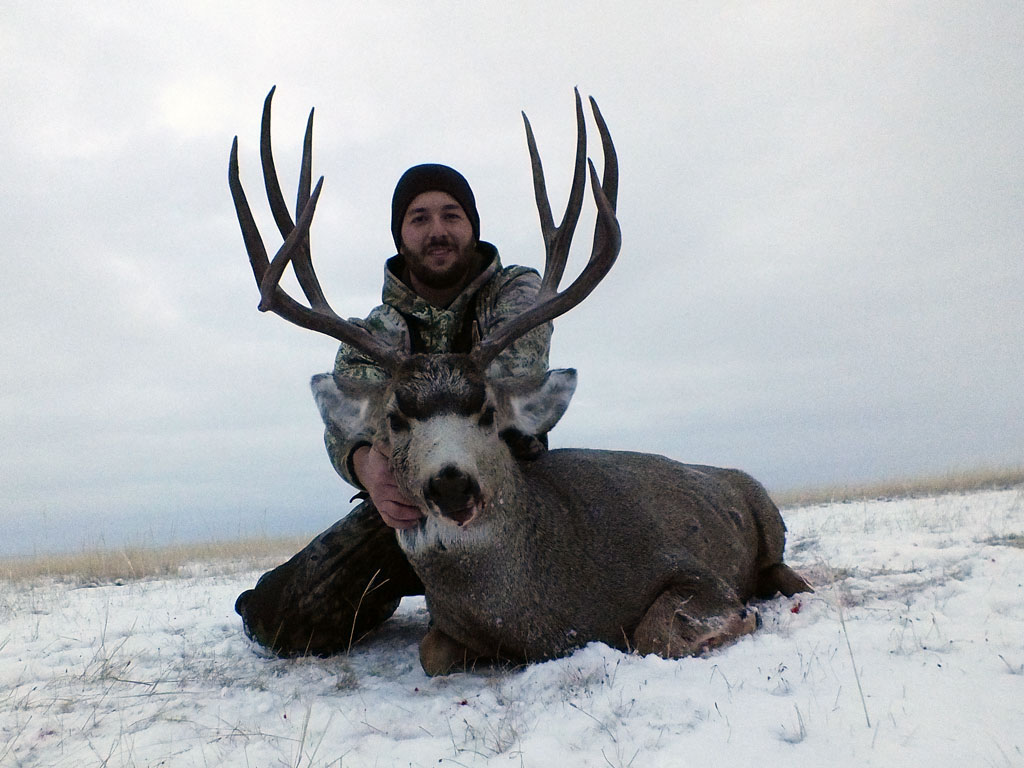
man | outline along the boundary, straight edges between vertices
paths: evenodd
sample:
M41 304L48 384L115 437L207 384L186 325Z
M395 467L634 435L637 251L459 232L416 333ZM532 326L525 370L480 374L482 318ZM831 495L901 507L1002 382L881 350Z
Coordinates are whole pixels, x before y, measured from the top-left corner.
M369 498L284 564L262 576L255 588L240 595L235 605L249 637L279 655L325 655L345 650L393 613L402 596L422 594L422 585L401 551L392 530L418 526L421 511L399 491L391 470L386 446L377 443L372 432L341 433L337 428L325 431L327 452L337 472ZM540 287L540 277L535 270L517 266L502 268L496 247L480 239L480 223L473 193L463 176L448 166L429 164L411 167L400 179L393 195L391 229L398 253L386 263L382 302L360 325L396 347L416 353L468 352L474 343L530 306ZM492 377L543 374L547 367L551 328L548 322L517 340L496 358L487 373ZM386 373L351 347L342 344L335 358L335 377L380 380Z

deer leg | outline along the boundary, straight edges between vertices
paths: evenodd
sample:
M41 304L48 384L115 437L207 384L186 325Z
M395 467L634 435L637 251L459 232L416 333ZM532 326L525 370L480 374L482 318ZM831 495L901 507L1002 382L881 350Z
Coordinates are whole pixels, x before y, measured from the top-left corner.
M445 675L454 672L471 670L482 658L466 646L435 627L431 626L420 643L419 650L421 665L425 673L429 676Z
M653 653L666 658L674 658L697 655L730 643L747 634L753 633L759 624L757 611L744 606L737 600L723 602L698 595L686 595L671 589L665 591L654 601L633 633L633 649L643 655Z

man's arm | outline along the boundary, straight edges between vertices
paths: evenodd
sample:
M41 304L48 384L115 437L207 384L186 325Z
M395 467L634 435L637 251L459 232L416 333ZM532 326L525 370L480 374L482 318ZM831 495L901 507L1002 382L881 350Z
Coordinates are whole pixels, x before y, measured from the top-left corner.
M365 491L386 524L392 528L401 529L415 526L422 516L419 508L399 491L392 472L386 447L375 442L375 424L366 423L354 426L350 432L342 433L336 424L325 430L325 442L330 459L337 472L349 483ZM349 346L342 344L336 357L335 376L366 380L380 380L385 377L382 370L354 354Z
M352 485L366 492L386 524L393 528L407 528L415 525L422 516L419 509L398 490L391 468L387 447L376 442L376 423L350 424L351 429L344 431L336 424L325 430L325 443L330 460L340 476ZM336 378L369 381L382 381L387 377L384 371L351 347L342 342L335 358L334 374ZM405 328L382 306L374 311L365 321L357 321L376 335L386 338L394 346L400 348L408 345Z
M377 423L367 422L362 424L336 425L326 430L324 438L327 452L334 468L342 478L360 490L368 490L360 480L353 464L355 451L362 446L372 446L376 436ZM351 320L396 349L408 349L408 332L398 313L383 305L373 310L365 320L353 319ZM333 374L338 380L383 381L388 377L378 365L347 344L341 343L336 354Z
M335 469L342 478L361 490L366 490L365 486L359 481L353 461L355 451L360 447L366 447L372 444L376 435L376 424L365 423L360 425L351 425L351 430L343 433L337 424L325 429L324 438L328 455ZM336 378L342 378L373 381L383 380L386 376L380 368L362 358L351 347L342 343L336 356L334 374Z

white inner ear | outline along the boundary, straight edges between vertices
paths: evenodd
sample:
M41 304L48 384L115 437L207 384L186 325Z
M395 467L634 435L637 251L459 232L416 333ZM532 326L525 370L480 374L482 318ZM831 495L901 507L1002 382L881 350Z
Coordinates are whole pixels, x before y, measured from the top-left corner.
M552 429L566 411L576 388L577 376L575 369L557 369L549 371L541 383L537 386L524 391L510 393L509 402L513 423L518 430L528 435L544 434Z
M346 432L355 432L367 427L376 426L368 424L373 414L373 404L379 399L383 386L381 382L359 381L344 382L340 388L332 373L314 375L311 382L311 388L317 405L325 425L342 427Z

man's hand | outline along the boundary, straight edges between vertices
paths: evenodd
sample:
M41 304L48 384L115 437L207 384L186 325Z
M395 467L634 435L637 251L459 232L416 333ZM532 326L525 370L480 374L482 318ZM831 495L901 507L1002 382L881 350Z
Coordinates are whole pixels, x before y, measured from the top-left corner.
M371 446L360 446L353 455L353 467L358 480L366 489L374 505L387 525L396 529L406 529L416 526L423 515L415 503L400 492L390 466L390 458L377 444Z

